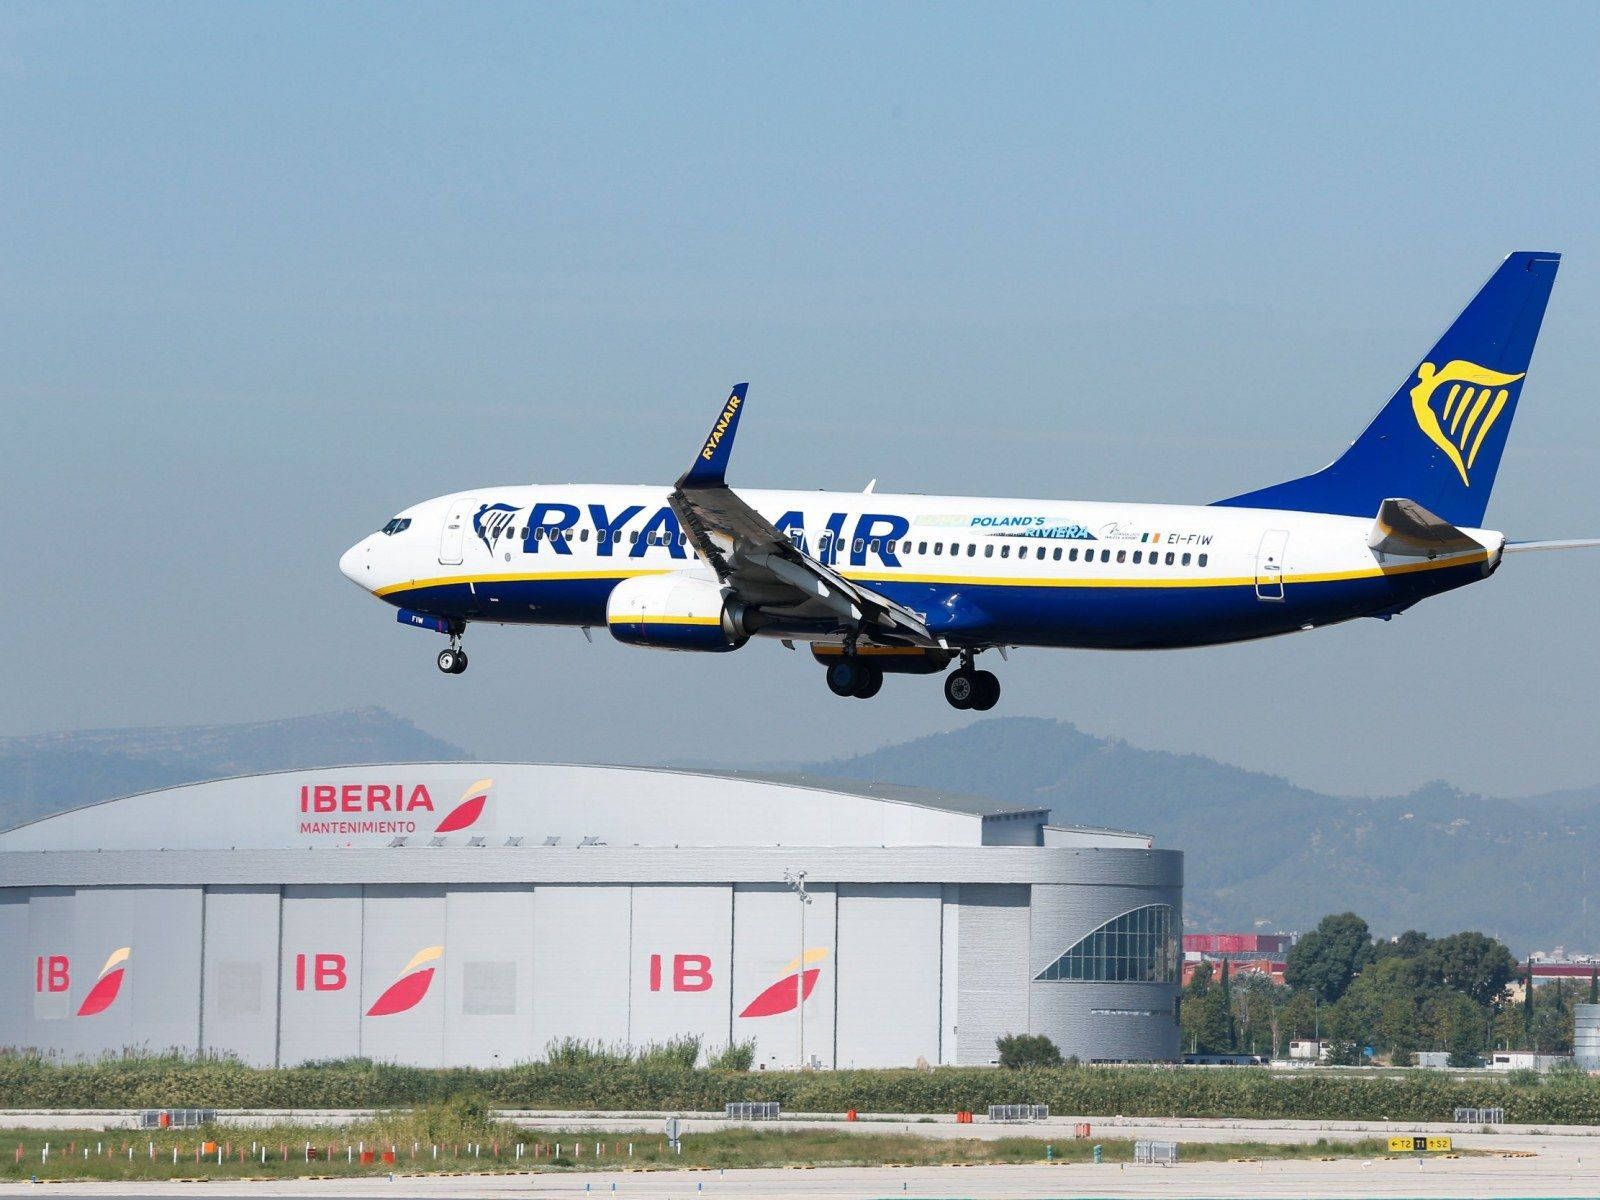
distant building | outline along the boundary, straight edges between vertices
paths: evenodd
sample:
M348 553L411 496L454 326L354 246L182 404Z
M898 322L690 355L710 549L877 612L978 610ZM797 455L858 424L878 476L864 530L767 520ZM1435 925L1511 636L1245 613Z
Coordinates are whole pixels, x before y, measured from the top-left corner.
M1420 1068L1439 1069L1445 1069L1449 1067L1449 1051L1418 1051L1415 1056L1415 1065Z
M1574 1009L1574 1060L1578 1066L1588 1070L1600 1070L1600 1004L1575 1004Z
M1296 1060L1323 1061L1330 1056L1332 1043L1326 1040L1312 1039L1294 1039L1289 1042L1289 1059Z
M1519 975L1525 977L1531 968L1535 985L1562 979L1573 979L1586 982L1600 970L1600 964L1588 961L1571 961L1559 962L1544 960L1534 957L1530 963L1521 964L1518 969Z
M1230 977L1235 978L1252 973L1265 975L1277 984L1284 984L1285 962L1268 959L1230 959L1224 960L1229 963ZM1211 963L1215 978L1220 969L1219 961L1208 958L1185 958L1182 970L1182 984L1187 985L1202 962Z
M1296 934L1274 933L1192 933L1183 935L1182 944L1185 958L1201 959L1244 958L1256 959L1269 958L1281 958L1295 942Z
M1499 1071L1524 1070L1547 1071L1557 1066L1570 1063L1574 1060L1572 1055L1542 1054L1529 1051L1494 1051L1487 1063L1489 1069Z

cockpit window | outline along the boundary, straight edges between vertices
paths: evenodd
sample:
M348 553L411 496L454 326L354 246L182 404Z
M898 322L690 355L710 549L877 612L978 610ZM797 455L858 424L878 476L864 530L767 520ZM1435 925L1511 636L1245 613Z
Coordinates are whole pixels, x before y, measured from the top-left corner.
M397 518L392 519L382 528L381 532L386 535L392 535L406 530L411 524L411 518Z

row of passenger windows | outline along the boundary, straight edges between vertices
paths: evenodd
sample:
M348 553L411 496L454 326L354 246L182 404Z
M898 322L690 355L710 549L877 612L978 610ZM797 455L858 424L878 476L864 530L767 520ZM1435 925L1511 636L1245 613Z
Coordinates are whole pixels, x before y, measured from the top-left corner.
M1041 545L1036 547L1016 546L1016 559L1027 559L1031 554L1036 561L1109 562L1156 565L1208 567L1208 553L1143 550L1048 547ZM881 539L858 539L852 542L852 552L916 554L938 556L977 557L979 542L885 542ZM579 530L574 540L573 531L538 527L532 529L533 540L588 542L590 531L586 528ZM606 544L609 540L622 541L621 531L596 530L596 542ZM673 535L657 533L645 539L651 545L665 546L672 540ZM996 542L983 542L983 557L996 557ZM1000 543L998 557L1004 559L1012 557L1012 544ZM642 538L639 530L628 533L628 544L637 544ZM528 539L529 529L508 531L510 536ZM677 545L684 546L687 539L681 531L675 535ZM829 537L824 533L820 544L824 552L829 547ZM798 540L799 534L791 529L790 538Z
M1077 562L1125 563L1175 566L1208 566L1209 554L1188 552L1098 549L1036 546L1016 546L1015 551L1017 559L1027 559L1031 555L1037 562L1042 560ZM933 556L976 557L979 543L908 541L901 543L889 542L886 548L891 553L911 554L928 555L930 544ZM996 557L996 544L991 541L983 543L983 557ZM1012 544L1000 543L998 557L1003 559L1012 557ZM873 554L880 551L880 540L874 539L864 545ZM852 549L859 553L863 548L863 539L855 539Z
M586 528L579 530L575 538L571 530L554 529L542 526L532 528L532 537L534 541L546 540L568 542L588 542L590 531ZM619 544L623 541L621 531L616 531L614 538L610 531L602 529L596 531L596 541L603 545L613 540ZM665 546L672 540L671 535L657 533L645 539L649 544ZM528 540L529 530L525 528L520 531L513 529L507 531L507 536L515 539ZM640 530L629 531L628 544L637 544L641 539ZM681 531L676 536L676 543L681 546L685 545L687 539Z

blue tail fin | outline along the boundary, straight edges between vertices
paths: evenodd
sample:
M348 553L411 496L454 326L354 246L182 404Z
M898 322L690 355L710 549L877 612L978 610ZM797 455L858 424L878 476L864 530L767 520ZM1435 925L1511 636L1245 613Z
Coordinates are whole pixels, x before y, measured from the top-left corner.
M1224 506L1278 509L1371 517L1387 498L1409 498L1456 526L1480 527L1559 263L1558 253L1519 252L1511 253L1359 438L1331 465L1313 474L1216 502Z

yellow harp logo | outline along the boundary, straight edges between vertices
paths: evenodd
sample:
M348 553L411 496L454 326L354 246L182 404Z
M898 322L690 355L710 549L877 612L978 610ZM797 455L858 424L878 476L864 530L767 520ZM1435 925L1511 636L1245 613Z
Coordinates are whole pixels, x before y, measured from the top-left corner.
M1451 360L1441 369L1430 362L1421 363L1417 373L1418 383L1410 391L1414 413L1421 431L1446 454L1458 470L1465 486L1470 486L1469 473L1487 435L1497 421L1510 395L1507 386L1523 378L1523 374L1504 374L1464 360Z

